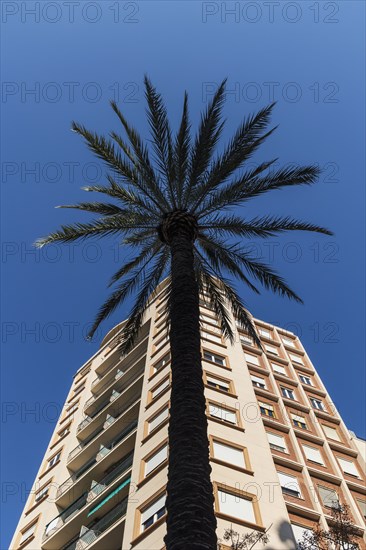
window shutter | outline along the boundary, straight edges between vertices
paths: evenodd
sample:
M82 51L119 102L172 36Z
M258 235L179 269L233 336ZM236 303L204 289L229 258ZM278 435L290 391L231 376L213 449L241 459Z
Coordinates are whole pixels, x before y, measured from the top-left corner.
M218 385L224 387L228 392L230 388L230 384L220 379L217 379L211 376L207 375L206 380L207 378L207 383L211 382L211 384L213 384Z
M277 472L280 482L281 487L286 488L290 490L298 492L301 495L300 487L297 478L281 472Z
M220 512L221 512L229 516L234 517L254 523L256 523L255 518L252 502L237 495L229 493L219 489L218 494L219 506Z
M352 462L348 460L337 457L339 463L344 473L346 473L354 476L359 477L359 474L355 464Z
M260 365L258 357L254 356L250 354L245 353L244 355L247 362L254 364L259 366Z
M152 456L146 461L145 466L145 476L149 474L152 471L167 458L167 445L166 445L160 449Z
M214 440L213 443L214 457L218 459L240 467L245 468L246 465L244 459L244 455L242 450L225 444Z
M281 366L274 363L272 363L272 365L273 371L274 371L281 374L286 375L286 371L284 367Z
M307 459L313 461L322 465L324 465L324 464L321 453L318 449L305 445L303 445L304 452Z
M267 432L269 443L274 445L285 449L286 451L286 446L284 438L282 436L269 432Z
M337 504L338 504L338 497L336 491L332 489L326 487L320 486L318 486L319 494L324 505L327 506L331 506L331 507Z
M150 432L159 425L168 417L168 408L167 408L162 411L154 418L149 423L149 430Z
M291 360L297 363L302 364L303 364L303 362L302 357L299 356L295 354L291 353L289 353L289 356Z
M260 406L269 410L274 411L274 407L271 405L267 403L261 402L259 402L259 406Z
M169 378L168 378L150 393L153 399L159 394L167 387L169 386Z
M144 522L156 513L162 508L164 507L166 498L166 495L162 495L160 498L142 512L141 517L141 524L146 523Z
M230 423L235 424L237 423L236 415L234 411L229 410L223 407L218 406L218 405L211 404L210 403L209 408L210 415Z
M329 438L339 441L341 441L340 437L338 434L337 430L331 427L326 425L322 425L322 427L325 433Z
M254 382L256 382L265 386L266 384L265 385L265 380L263 378L255 376L256 375L251 375L251 380Z
M298 525L292 524L291 525L296 542L298 543L302 541L305 534L312 534L313 532L312 530Z

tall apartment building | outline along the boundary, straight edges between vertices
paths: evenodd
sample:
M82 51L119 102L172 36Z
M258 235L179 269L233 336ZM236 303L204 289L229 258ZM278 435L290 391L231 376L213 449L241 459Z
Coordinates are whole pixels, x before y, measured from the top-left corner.
M303 532L319 523L327 529L332 505L337 501L349 504L353 521L359 532L359 547L364 548L366 506L365 463L357 446L337 411L299 339L292 334L259 320L254 320L263 343L263 353L239 327L234 345L222 339L215 315L201 298L202 352L214 492L219 538L230 525L240 533L269 530L270 542L255 549L294 550ZM98 352L81 367L76 374L12 541L11 549L40 550L162 550L165 531L165 492L167 480L167 430L169 419L170 363L168 335L163 317L164 287L162 282L157 296L148 309L146 319L135 348L121 359L117 344L120 324L106 335Z

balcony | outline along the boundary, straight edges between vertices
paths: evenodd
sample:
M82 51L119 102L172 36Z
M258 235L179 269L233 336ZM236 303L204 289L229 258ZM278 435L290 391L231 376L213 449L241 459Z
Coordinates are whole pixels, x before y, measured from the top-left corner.
M58 506L67 506L76 501L84 492L89 491L91 481L103 477L106 470L112 466L115 461L116 454L110 451L118 448L118 455L125 455L132 451L134 447L137 423L136 419L127 425L108 442L103 445L99 444L97 447L98 451L94 451L93 456L86 462L64 482L59 486L55 501Z
M102 388L112 382L116 374L117 369L125 372L134 366L142 364L141 368L143 369L146 361L146 357L147 339L145 344L145 341L141 343L140 353L138 357L130 358L128 354L126 357L115 362L115 364L102 376L97 376L92 382L91 389L93 393L98 394L102 391Z
M119 368L115 371L113 371L114 375L112 378L108 377L107 381L98 388L98 392L93 395L85 402L83 413L89 416L95 416L97 410L101 410L102 405L106 403L105 395L107 391L113 388L120 393L129 385L141 374L144 372L145 364L144 357L143 360L138 361L127 366L123 367L118 363Z
M60 547L65 536L63 527L67 524L67 533L76 532L80 530L80 524L84 522L94 512L102 508L106 511L112 498L122 497L126 492L130 483L130 476L133 459L133 452L130 453L113 466L111 471L107 474L98 482L93 481L88 492L85 492L47 525L43 537L43 548ZM100 497L98 505L96 502Z
M120 527L121 521L125 516L128 503L128 497L127 497L102 517L98 520L94 520L87 525L82 527L79 535L67 543L66 546L61 547L61 550L83 550L86 548L91 548L94 550L104 550L111 547L112 542L114 538L114 532L118 530L121 543L122 544L123 531Z
M134 379L128 386L120 388L120 391L116 390L111 390L108 396L101 401L98 401L98 404L91 415L87 416L77 427L77 437L84 440L89 439L92 433L93 433L104 424L107 414L114 416L120 415L133 401L139 399L141 394L143 379L143 372L139 377Z
M142 327L140 335L137 342L135 346L127 355L123 357L120 352L117 346L112 349L108 351L103 355L96 359L95 358L95 362L98 358L98 362L95 371L99 378L103 377L109 370L123 359L124 360L128 358L128 362L135 362L138 357L143 353L146 353L148 341L147 337L149 332L149 323L147 323Z
M67 467L74 471L80 469L82 465L90 459L97 451L101 444L105 442L107 437L110 439L116 436L121 429L121 426L128 424L137 418L140 400L139 397L134 396L129 402L125 404L125 408L121 411L117 413L113 412L110 414L103 415L104 421L88 438L71 450L67 458Z

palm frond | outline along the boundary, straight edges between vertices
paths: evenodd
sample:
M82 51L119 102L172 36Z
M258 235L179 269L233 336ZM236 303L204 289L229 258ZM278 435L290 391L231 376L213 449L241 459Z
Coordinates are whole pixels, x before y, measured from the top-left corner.
M145 95L148 106L148 110L147 114L153 140L153 146L156 156L156 161L161 173L166 180L168 191L173 208L177 208L175 183L175 165L173 159L173 150L170 126L165 105L161 95L156 90L146 75L144 80L145 86Z
M246 201L269 191L280 189L284 187L299 185L306 185L313 184L318 178L320 171L318 167L314 165L309 166L286 168L278 170L273 174L262 177L256 177L245 175L241 178L216 190L212 195L209 200L199 212L200 216L209 214L214 211L219 210L227 206L231 206L238 205Z
M205 259L195 246L195 255L201 259L206 268L201 268L201 272L204 272L214 280L219 290L228 302L230 305L234 316L239 325L245 330L246 330L256 344L262 349L261 343L250 315L246 308L245 304L241 300L234 289L220 272L216 271L214 267ZM215 310L221 322L224 320L219 310ZM211 270L213 272L214 278L210 273ZM232 331L231 326L230 329Z
M62 205L55 207L62 209L76 209L96 213L107 216L111 216L116 214L119 215L127 215L131 211L124 209L122 209L116 205L111 203L106 203L96 202L90 203L82 202L82 203L71 205Z
M224 99L226 78L220 85L213 98L202 117L196 138L192 148L189 173L189 187L186 189L190 189L199 184L209 164L215 147L222 132L223 124L221 121L221 115Z
M112 108L117 115L124 128L132 147L143 176L144 186L147 187L154 203L161 211L169 211L171 205L170 205L160 187L150 160L147 148L136 130L131 126L129 124L118 107L115 101L111 101Z
M221 282L225 296L231 306L232 311L238 325L244 329L249 335L257 346L262 350L262 345L257 333L256 329L251 316L248 311L244 303L239 296L235 290L232 285L225 281L225 279L221 279L220 283Z
M259 295L259 291L243 272L237 260L233 258L233 257L227 249L227 245L225 243L219 242L217 238L214 241L202 233L199 233L198 240L200 246L206 255L209 262L215 269L217 274L221 277L223 276L222 270L224 269L231 275L240 279L254 292Z
M195 212L196 217L203 220L214 212L222 209L226 206L232 206L241 202L238 200L238 193L232 190L233 183L228 183L223 186L212 193L208 193L207 197L203 199L199 209L198 208ZM252 169L246 170L240 179L240 181L245 181L247 185L260 174L264 172L272 166L278 159L272 159L271 161L267 161L259 164L256 168Z
M221 330L222 334L232 343L234 342L234 334L231 321L230 314L228 310L218 282L209 272L206 267L202 264L201 273L201 278L203 286L209 295L210 302L220 322Z
M186 180L189 163L190 143L190 128L188 108L188 96L186 92L184 96L182 117L179 129L175 140L174 149L175 170L177 183L177 199L178 207L182 208L182 200L184 188Z
M228 234L236 236L255 237L266 237L273 236L279 232L290 231L309 231L321 233L328 235L334 234L327 229L311 223L297 220L290 217L275 217L271 216L259 217L246 221L237 216L221 216L217 215L207 224L201 225L201 229L206 230L212 230L220 234Z
M132 231L129 235L123 238L122 243L124 245L129 245L134 247L139 246L147 239L154 237L156 237L157 232L156 231L156 227L152 228L147 228L149 229L144 228L137 230Z
M123 281L114 291L100 308L93 324L89 332L88 337L91 339L101 322L111 315L118 306L121 306L131 293L138 287L143 285L146 278L146 269L148 264L156 255L156 253L150 256L130 274L130 276Z
M234 245L228 246L224 243L220 242L217 238L204 236L204 241L200 240L201 247L203 242L207 249L208 243L212 250L216 250L216 254L223 257L228 256L236 263L246 269L247 273L256 279L266 288L272 291L295 301L302 303L301 299L287 284L280 276L267 265L253 258L238 245Z
M98 238L109 235L126 232L132 229L136 229L140 227L146 227L146 218L130 212L129 216L116 216L99 219L87 224L79 223L68 225L62 225L60 230L50 234L43 238L38 239L35 243L36 247L40 248L46 245L56 242L69 242L93 237Z
M191 201L191 208L194 212L205 197L214 190L237 170L242 166L244 162L248 161L261 144L275 131L276 127L263 134L270 120L270 115L275 103L273 103L261 110L255 115L248 117L240 126L229 144L224 151L212 165L207 176L199 187L192 192Z
M156 288L162 278L169 259L169 252L166 246L157 256L154 265L145 276L143 285L138 294L133 307L129 314L127 322L122 331L120 349L123 354L127 353L132 349L142 325L144 314L151 301L156 297Z
M120 268L112 277L108 285L110 286L129 273L133 269L137 267L148 258L156 254L163 246L161 242L155 237L144 241L144 246L139 253L135 257Z

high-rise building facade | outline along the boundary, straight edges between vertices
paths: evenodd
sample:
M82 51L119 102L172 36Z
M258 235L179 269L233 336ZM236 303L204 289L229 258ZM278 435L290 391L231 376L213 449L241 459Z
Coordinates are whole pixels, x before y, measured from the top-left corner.
M219 539L230 526L240 533L269 531L269 543L255 547L276 550L295 550L304 531L311 530L317 522L326 530L331 519L331 508L336 502L347 503L359 536L359 547L364 549L366 508L365 465L358 446L339 415L307 354L297 336L254 318L263 346L262 352L238 326L234 345L222 339L216 317L203 296L201 301L203 374L205 386L212 472ZM106 335L98 352L78 370L37 475L11 544L11 550L163 550L165 529L165 496L168 458L167 431L169 419L170 367L169 343L164 314L164 282L147 311L144 324L135 347L128 355L121 357L118 348L118 337L122 324L117 326Z

